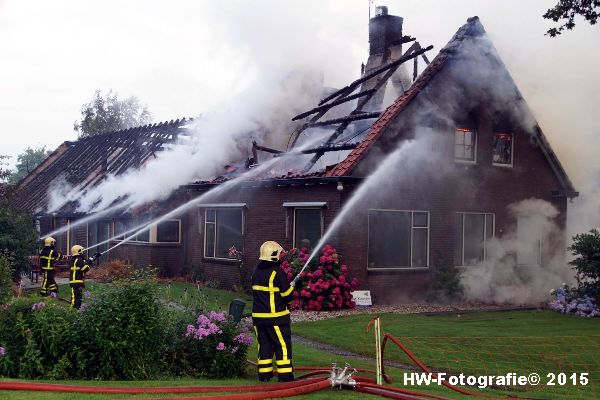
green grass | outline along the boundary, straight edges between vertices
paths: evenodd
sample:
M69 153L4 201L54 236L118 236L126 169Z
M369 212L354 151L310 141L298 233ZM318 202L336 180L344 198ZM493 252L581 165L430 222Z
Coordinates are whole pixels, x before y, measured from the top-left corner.
M208 309L217 311L221 310L228 311L230 302L234 299L241 299L247 302L244 310L245 314L250 312L252 304L251 297L244 293L235 292L211 288L204 286L190 283L176 282L169 283L158 283L159 297L166 301L171 301L188 306L196 306L205 303ZM86 289L93 295L99 291L104 284L103 283L87 282ZM70 299L71 294L69 285L59 285L59 297L66 299ZM30 295L37 296L37 290Z
M600 398L600 319L586 319L568 316L546 311L520 311L516 312L486 312L440 315L408 315L386 314L381 315L384 330L396 336L426 364L434 369L468 373L476 375L515 372L522 374L532 371L540 372L590 372L591 384L585 387L564 386L527 388L525 392L514 392L496 389L487 389L480 392L504 396L511 394L527 397L555 399L572 398ZM314 322L293 324L293 333L321 342L330 344L362 355L373 356L373 333L365 330L372 315L358 315ZM373 369L372 363L352 358L342 357L294 343L294 365L299 366L318 366L329 367L334 361L340 365L348 361L353 367ZM255 383L254 372L250 369L247 378L222 381L185 379L172 379L136 382L59 382L109 386L242 385ZM149 396L53 394L18 392L0 392L0 399L90 399L140 398ZM185 304L199 291L197 285L174 282L168 291L165 283L159 285L160 296L164 299ZM208 288L200 287L201 293L208 298L209 308L226 310L232 298L242 298L248 301L245 312L251 309L250 299L243 294ZM352 399L367 398L364 394L328 390L299 398L324 399ZM429 387L407 386L412 389L440 395L455 399L472 398L455 393L444 387ZM413 363L390 342L385 357L409 364ZM402 378L405 370L387 367L386 371L394 378L395 385L402 386ZM90 283L86 287L92 294L101 288L102 284ZM62 297L70 297L68 285L59 289ZM256 359L256 348L252 346L249 359Z
M524 373L537 372L543 375L550 372L590 372L590 385L586 387L565 386L561 387L535 388L535 395L542 393L550 397L577 396L593 393L591 397L600 397L600 320L579 318L546 311L520 311L516 312L488 312L447 315L408 315L382 314L381 318L384 330L394 335L428 366L438 370L469 373L476 375L496 375L511 372ZM374 356L373 333L367 333L365 329L372 316L360 315L308 323L294 324L294 333L321 342L331 344L359 354ZM386 345L386 357L411 365L415 364L393 344Z

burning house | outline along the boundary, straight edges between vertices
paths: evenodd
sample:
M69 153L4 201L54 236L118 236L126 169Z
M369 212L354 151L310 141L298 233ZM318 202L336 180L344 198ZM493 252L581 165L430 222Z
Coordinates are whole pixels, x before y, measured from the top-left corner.
M358 80L325 96L315 107L296 116L297 126L290 134L286 147L276 148L248 139L248 158L225 164L219 176L203 177L180 187L168 199L134 207L112 208L56 236L63 252L76 242L106 250L119 243L109 254L109 258L128 259L138 265L157 265L165 275L177 275L187 266L198 266L206 279L217 280L226 287L239 286L252 272L261 242L274 239L286 248L316 245L326 233L326 242L335 245L362 289L371 290L375 302L396 302L422 298L433 281L435 265L453 265L468 271L494 267L499 259L527 269L538 268L562 256L568 199L578 195L477 17L470 18L430 63L426 53L429 49L402 32L402 18L390 15L381 6L369 25L369 58ZM65 178L76 191L88 190L110 174L116 176L131 168L139 168L176 141L189 134L189 119L137 128L63 144L19 184L17 203L22 209L39 214L42 235L89 217L77 211L76 200L64 194L52 213L43 212L54 199L44 195L50 182ZM531 230L531 212L523 214L518 205L533 199L551 208L552 230ZM490 246L505 237L513 238L527 231L526 245L510 248L500 256ZM92 151L99 156L85 165L77 161ZM155 217L187 204L180 212L168 214L156 223ZM142 231L134 229L146 220L150 225ZM241 257L228 251L234 245Z

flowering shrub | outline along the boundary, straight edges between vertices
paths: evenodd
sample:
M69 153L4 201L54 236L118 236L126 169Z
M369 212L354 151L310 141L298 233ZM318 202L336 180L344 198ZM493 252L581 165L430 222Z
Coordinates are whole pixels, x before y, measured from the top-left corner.
M341 259L334 248L328 245L323 248L317 263L309 265L299 278L294 291L294 298L290 308L294 309L317 310L315 311L342 309L350 309L355 307L355 303L352 299L351 292L357 288L358 282L356 278L350 280L348 276L348 267L341 263ZM309 257L307 249L292 248L289 252L282 254L281 266L290 280L302 269Z
M0 364L0 375L11 377L63 379L69 375L71 350L74 345L72 333L72 327L78 315L74 310L55 301L38 301L28 298L15 300L0 310L0 342L5 348Z
M572 314L583 317L600 317L600 311L593 298L587 295L579 295L577 290L569 288L566 284L561 287L551 291L550 295L554 298L548 304L551 309L558 312L568 314Z
M194 324L188 325L184 335L184 339L181 343L182 347L180 350L183 356L187 361L189 373L200 374L215 378L234 377L242 374L245 363L247 351L253 340L249 332L250 326L245 323L235 323L231 317L224 312L212 312L199 315Z

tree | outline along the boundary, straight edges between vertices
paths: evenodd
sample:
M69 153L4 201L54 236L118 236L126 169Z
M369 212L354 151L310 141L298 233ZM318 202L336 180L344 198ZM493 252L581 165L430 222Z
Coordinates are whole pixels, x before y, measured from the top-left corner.
M579 286L579 290L584 294L594 297L596 301L600 301L600 231L593 229L588 233L578 234L573 237L573 243L568 249L576 257L568 263L576 270L576 276Z
M574 20L577 15L581 15L592 25L596 24L597 20L600 15L600 0L561 0L552 8L547 10L547 12L542 16L546 19L549 19L555 22L559 22L559 20L567 20L562 25L549 29L546 34L552 37L562 34L565 29L572 30L575 26L575 22Z
M17 156L16 170L10 173L7 181L11 184L16 184L20 180L27 175L47 157L52 152L47 150L45 146L34 148L28 146L25 151Z
M118 98L118 94L110 90L104 97L100 91L96 90L92 101L83 105L81 111L81 121L76 121L74 125L74 130L78 133L78 137L81 138L147 124L151 122L151 115L146 106L142 106L140 101L137 97L133 96L122 100Z
M18 276L18 274L28 268L28 256L34 253L37 242L37 234L34 227L32 216L18 211L11 205L9 200L10 194L10 186L6 183L6 179L11 173L3 167L7 165L2 161L8 157L0 155L0 254L10 261L13 276Z

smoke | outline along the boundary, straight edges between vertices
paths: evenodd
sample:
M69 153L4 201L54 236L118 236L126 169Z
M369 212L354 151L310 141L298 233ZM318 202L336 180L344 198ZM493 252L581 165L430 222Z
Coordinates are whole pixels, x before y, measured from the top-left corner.
M550 290L566 282L572 283L574 279L573 271L565 264L564 251L560 246L565 244L559 239L564 234L553 221L559 212L554 206L543 200L530 198L508 206L511 217L518 221L516 225L501 236L488 241L485 248L486 258L484 262L472 267L466 267L461 276L465 289L465 297L470 300L499 303L520 304L529 304L546 300Z
M291 117L315 102L322 92L322 85L318 74L310 71L281 71L275 78L273 74L262 76L246 91L227 102L211 113L202 115L188 126L189 137L184 136L181 142L170 146L141 168L119 176L111 175L104 181L79 199L79 211L89 212L103 209L118 199L127 197L134 207L152 201L165 199L178 187L198 179L204 179L221 175L226 164L239 162L251 155L252 140L268 146L283 148L292 130Z

